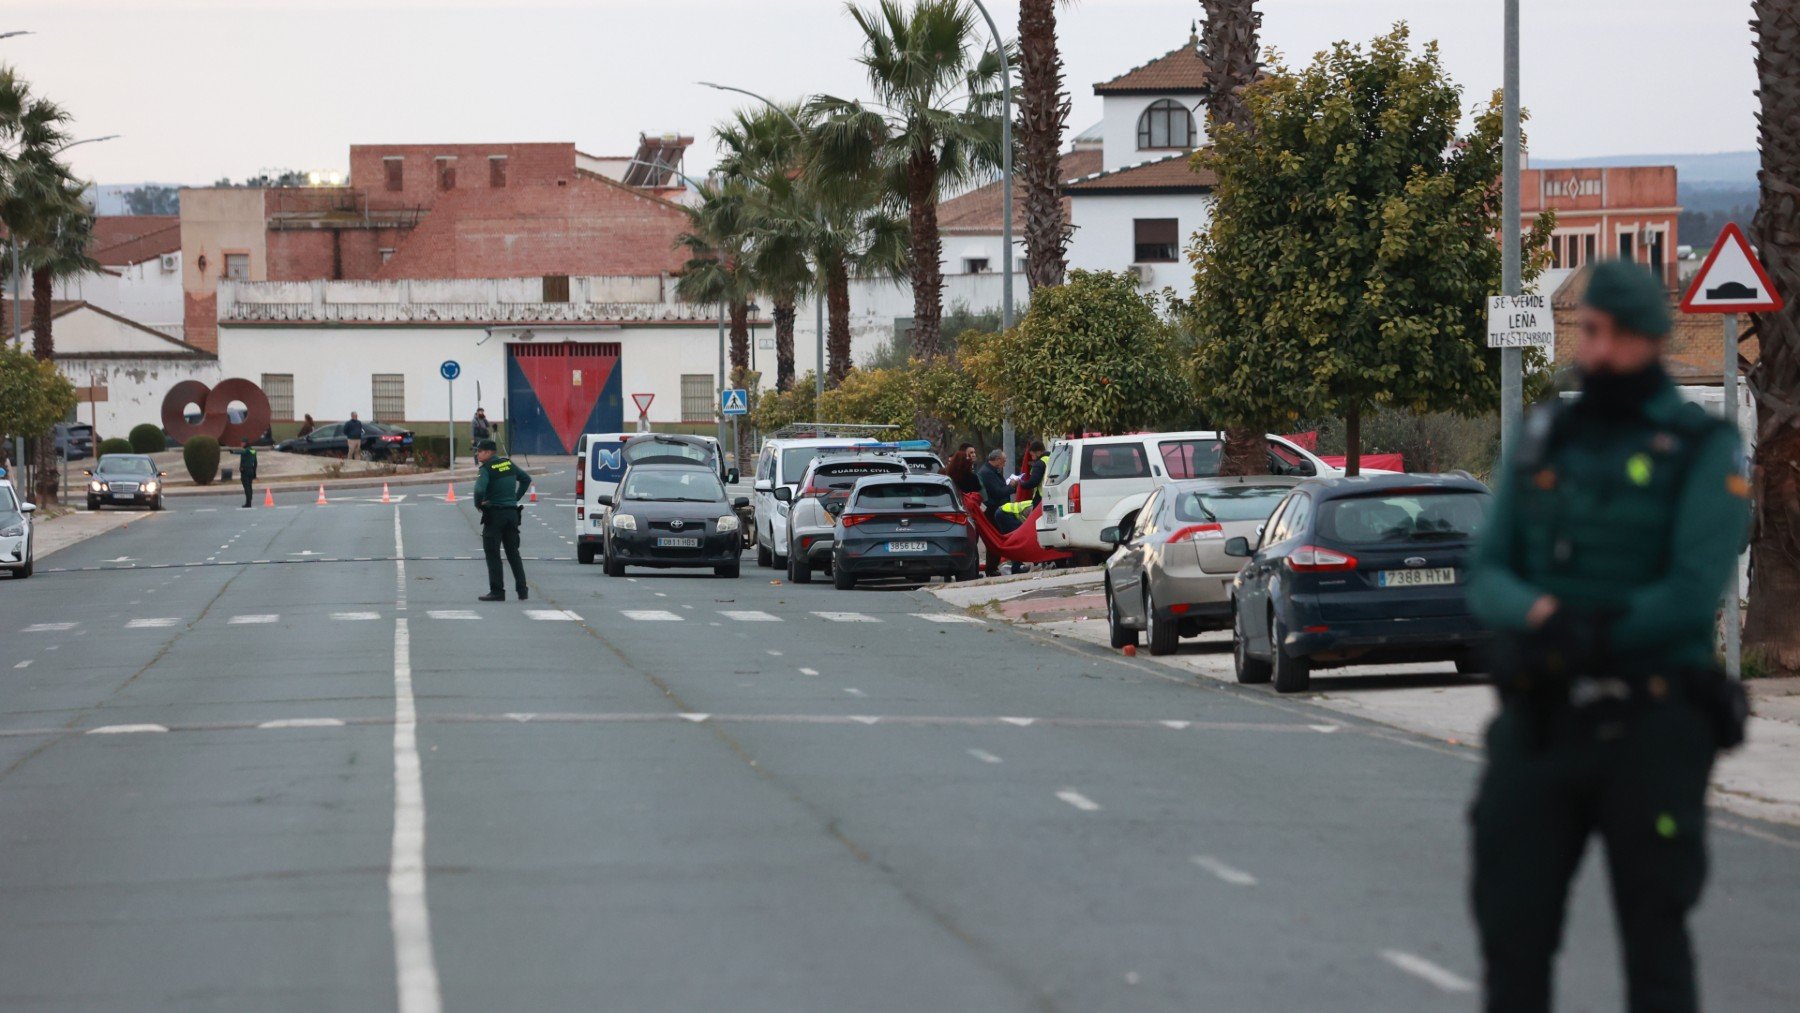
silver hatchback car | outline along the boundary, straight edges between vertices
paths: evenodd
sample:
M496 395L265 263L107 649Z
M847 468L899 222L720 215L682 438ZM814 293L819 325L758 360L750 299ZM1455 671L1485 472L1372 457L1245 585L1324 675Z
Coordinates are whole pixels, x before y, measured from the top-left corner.
M1225 555L1225 541L1239 534L1254 541L1262 525L1299 478L1279 476L1215 477L1169 483L1158 489L1145 504L1129 529L1107 528L1100 536L1116 548L1105 564L1105 588L1110 641L1115 648L1138 644L1140 632L1146 633L1152 655L1166 655L1176 650L1179 638L1231 627L1231 583L1243 560Z

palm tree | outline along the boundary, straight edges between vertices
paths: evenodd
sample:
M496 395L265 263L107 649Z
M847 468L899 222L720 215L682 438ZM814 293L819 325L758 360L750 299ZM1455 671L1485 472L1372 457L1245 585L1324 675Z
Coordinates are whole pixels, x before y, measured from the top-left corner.
M690 227L677 237L676 244L689 254L676 282L676 296L686 302L711 303L723 306L730 321L730 385L741 389L750 387L749 354L749 306L755 290L747 253L747 188L740 182L728 179L699 188L699 204L685 208ZM738 461L747 460L747 430L739 436Z
M1207 96L1209 131L1214 137L1223 129L1250 130L1250 114L1241 92L1255 78L1261 14L1254 9L1254 0L1200 0L1205 16L1200 43L1209 68L1209 90ZM1250 475L1266 473L1268 465L1264 434L1260 427L1242 426L1226 429L1220 471L1226 475Z
M981 45L978 17L964 0L916 0L909 9L898 0L881 0L874 9L849 8L865 39L861 58L873 96L867 103L824 95L813 104L824 120L817 132L821 172L879 172L886 178L889 191L903 199L909 218L910 270L914 304L911 345L926 362L940 354L943 279L937 206L943 187L962 183L1000 162L1001 54Z
M1057 38L1057 8L1062 0L1021 0L1019 16L1019 42L1020 98L1016 131L1019 148L1018 174L1023 184L1027 282L1032 289L1063 284L1066 272L1066 251L1071 229L1065 213L1061 185L1062 140L1070 111L1070 98L1063 88L1063 65Z
M1754 241L1778 291L1789 294L1787 308L1755 319L1761 355L1747 376L1756 401L1758 439L1755 454L1756 491L1748 611L1744 632L1746 653L1776 673L1800 673L1800 624L1793 620L1793 602L1800 597L1800 407L1800 285L1800 197L1800 137L1790 127L1800 113L1800 62L1793 57L1800 48L1800 14L1790 2L1753 0L1760 102L1761 194L1752 229Z
M747 263L757 288L770 296L775 330L777 360L776 389L786 392L794 383L796 302L809 290L815 274L806 259L818 209L800 174L802 139L795 127L804 110L761 108L754 112L738 111L731 123L716 132L724 152L717 171L744 186L746 198L744 221Z

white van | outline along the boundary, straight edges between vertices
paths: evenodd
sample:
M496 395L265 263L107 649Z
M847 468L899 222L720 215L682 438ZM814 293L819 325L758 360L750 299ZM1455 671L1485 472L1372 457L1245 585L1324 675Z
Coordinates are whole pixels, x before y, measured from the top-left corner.
M614 494L625 469L624 444L637 433L596 433L582 435L578 442L575 485L577 558L581 564L592 564L601 551L605 508L598 503L598 496Z
M1113 547L1101 541L1100 532L1110 526L1127 527L1154 489L1171 481L1217 476L1224 446L1223 434L1214 430L1084 438L1060 442L1049 454L1042 490L1042 510L1037 525L1039 543L1046 547L1073 550L1110 551ZM1340 471L1283 437L1267 435L1270 474L1301 477L1341 475Z
M757 461L752 497L757 533L757 562L760 567L786 568L786 555L789 538L787 523L789 504L778 501L772 493L778 487L787 486L792 494L809 466L822 449L871 445L869 438L841 438L771 439L765 442Z

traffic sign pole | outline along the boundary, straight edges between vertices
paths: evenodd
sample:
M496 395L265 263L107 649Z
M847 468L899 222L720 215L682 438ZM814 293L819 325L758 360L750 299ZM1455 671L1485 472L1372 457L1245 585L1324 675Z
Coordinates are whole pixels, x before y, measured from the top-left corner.
M455 360L445 360L440 366L440 375L447 382L448 420L448 456L447 465L450 470L454 470L456 440L455 425L454 395L453 382L460 374L460 364Z
M1741 617L1742 594L1739 559L1734 557L1728 580L1722 612L1723 616L1725 665L1729 676L1735 680L1741 677ZM1738 427L1737 387L1738 327L1737 313L1722 314L1724 346L1721 409L1723 419L1737 431Z

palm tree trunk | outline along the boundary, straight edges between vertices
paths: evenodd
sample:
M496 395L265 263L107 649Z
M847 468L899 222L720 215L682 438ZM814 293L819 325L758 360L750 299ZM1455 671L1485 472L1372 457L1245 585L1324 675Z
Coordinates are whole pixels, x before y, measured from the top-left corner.
M1352 477L1360 475L1361 443L1360 439L1361 405L1353 402L1347 408L1345 419L1346 454L1345 475Z
M776 341L777 369L776 388L780 391L787 391L793 387L795 376L795 332L796 312L794 300L790 298L774 301L773 316Z
M728 306L731 383L734 388L749 390L750 406L753 412L758 395L749 368L749 312L748 303L742 300L734 300ZM753 441L750 425L739 425L735 427L737 433L736 460L741 462L751 460L750 448Z
M33 353L37 359L51 360L54 352L51 313L53 279L49 269L39 268L31 272L32 301ZM41 505L53 505L58 501L59 477L54 454L54 441L47 432L36 438L34 460L36 502Z
M1023 183L1027 283L1032 289L1063 284L1066 273L1066 250L1070 232L1062 200L1060 163L1062 140L1070 109L1070 99L1063 90L1063 65L1058 46L1056 10L1059 0L1022 0L1019 13L1020 93L1018 132L1020 151L1019 174Z
M1784 311L1759 317L1760 358L1748 376L1756 397L1757 439L1754 461L1754 519L1748 611L1744 631L1745 652L1773 674L1800 674L1800 623L1794 622L1793 603L1800 598L1800 409L1800 312L1800 300L1790 299ZM1758 120L1762 159L1760 203L1753 222L1752 238L1778 291L1800 293L1800 137L1789 126L1800 113L1800 12L1789 0L1754 0L1753 7L1761 113Z
M941 352L940 324L942 311L942 286L941 243L937 215L937 158L932 153L914 153L910 159L907 168L911 260L914 308L911 336L912 350L928 363Z
M828 385L834 388L844 379L851 367L850 294L849 272L841 256L830 263L827 275L827 306L828 322L827 345L829 368L827 376Z

